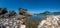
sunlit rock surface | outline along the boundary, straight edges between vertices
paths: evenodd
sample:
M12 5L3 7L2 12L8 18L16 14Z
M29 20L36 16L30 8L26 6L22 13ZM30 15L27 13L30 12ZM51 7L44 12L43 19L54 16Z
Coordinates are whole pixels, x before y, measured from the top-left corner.
M26 25L20 25L21 27L19 28L26 28Z
M12 28L20 28L20 22L21 24L20 20L16 20L19 18L23 18L25 16L21 15L17 15L19 14L12 16L8 18L0 18L0 28L2 28L4 25L5 28L9 28L7 27Z
M38 28L60 28L60 16L48 16L44 19L46 20L43 20L39 23Z
M26 10L21 8L20 8L18 13L17 13L13 10L11 10L7 11L7 8L0 8L0 28L21 28L19 27L24 28L26 27L25 22L26 19L27 21L26 17L29 18L27 17L31 16L33 15Z

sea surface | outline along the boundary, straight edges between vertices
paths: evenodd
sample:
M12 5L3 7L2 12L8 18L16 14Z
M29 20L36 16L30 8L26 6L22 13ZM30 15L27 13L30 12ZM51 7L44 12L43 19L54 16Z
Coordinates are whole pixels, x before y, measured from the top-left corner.
M60 15L60 14L47 14L49 15L45 14L40 14L38 15L31 16L28 20L31 21L35 20L33 21L39 21L43 20L46 16L53 16Z

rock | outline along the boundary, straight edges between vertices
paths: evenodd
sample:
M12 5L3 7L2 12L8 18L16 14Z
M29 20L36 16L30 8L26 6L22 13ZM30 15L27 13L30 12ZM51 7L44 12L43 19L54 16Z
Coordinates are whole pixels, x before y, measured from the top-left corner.
M5 15L0 15L0 18L3 18L4 16Z
M19 8L19 14L22 15L32 16L33 14L28 12L26 9Z
M3 14L7 13L7 12L6 8L1 8L0 11L0 15Z
M26 25L21 25L21 27L19 28L26 28Z
M12 16L16 14L17 13L13 10L10 10L9 12L9 16Z
M19 14L17 14L14 10L10 10L7 14L7 12L6 8L1 8L0 11L0 24L3 26L12 28L16 27L14 28L20 27L21 24L21 28L26 28L26 27L25 23L27 18L26 17L25 15L28 15L26 16L30 15L28 11L27 13L27 10L22 9L24 10L19 10Z
M4 18L9 18L9 14L7 12L5 15L4 13Z
M60 27L59 23L60 25L60 17L59 19L60 16L46 16L48 17L44 20L42 20L38 26L38 28L60 28L59 25Z

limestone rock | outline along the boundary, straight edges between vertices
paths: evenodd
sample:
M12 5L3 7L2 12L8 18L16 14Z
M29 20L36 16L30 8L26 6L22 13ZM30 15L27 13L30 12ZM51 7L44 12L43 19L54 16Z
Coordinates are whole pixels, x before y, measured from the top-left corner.
M28 12L26 9L19 8L19 14L22 15L32 16L33 14Z
M7 12L6 8L0 8L0 15L3 14L7 13Z
M13 10L10 10L9 12L9 16L12 16L16 14L17 13Z
M59 26L60 22L60 16L46 16L48 17L44 20L42 20L38 26L38 28L60 28L60 24Z

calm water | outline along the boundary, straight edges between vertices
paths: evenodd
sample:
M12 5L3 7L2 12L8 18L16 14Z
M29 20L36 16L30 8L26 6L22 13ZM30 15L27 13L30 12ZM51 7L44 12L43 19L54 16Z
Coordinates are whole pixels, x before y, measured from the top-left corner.
M49 16L50 15L50 16L55 16L59 14L48 14L48 15L45 14L35 15L30 18L37 19L37 18L40 18L41 19L41 18L44 18L45 16ZM59 15L60 15L60 14Z
M58 14L48 14L48 15L45 14L36 15L32 16L29 18L29 21L32 21L35 20L35 21L42 20L47 16L51 15L50 16L55 16L55 15L58 15ZM59 14L60 15L60 14Z

